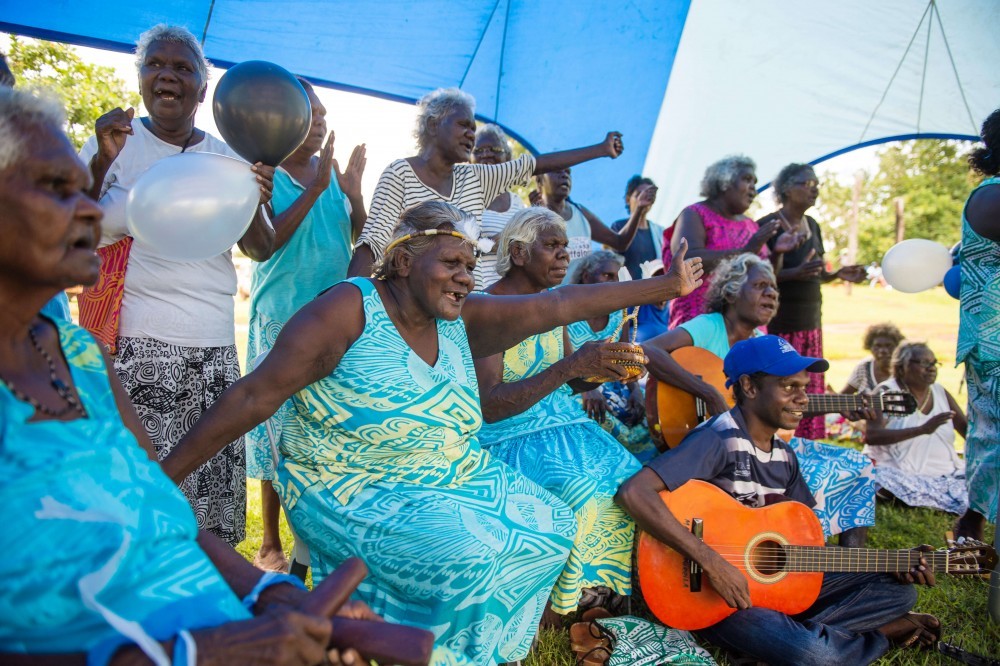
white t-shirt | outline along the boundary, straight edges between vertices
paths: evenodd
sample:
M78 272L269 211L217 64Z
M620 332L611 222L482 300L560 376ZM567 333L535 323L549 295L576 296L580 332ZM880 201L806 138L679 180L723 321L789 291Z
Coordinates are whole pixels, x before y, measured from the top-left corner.
M215 347L235 344L234 299L237 289L237 277L230 250L206 260L185 262L165 258L135 242L131 247L126 270L119 333L123 337L151 338L169 344L188 347ZM102 224L101 246L109 245L128 235L125 214L125 201L129 191L141 175L155 162L181 152L181 147L164 142L148 131L139 118L132 120L133 135L128 137L122 150L109 169L101 191L100 203L105 213ZM207 152L242 159L220 139L207 133L202 141L187 148L186 152ZM91 137L79 152L86 164L97 152L97 137Z
M450 197L445 197L422 182L406 159L399 159L388 165L381 175L372 198L367 221L355 247L367 244L373 253L376 262L382 259L386 247L401 213L410 206L427 201L436 200L444 201L473 216L479 226L486 206L502 193L514 186L526 184L534 173L536 164L533 155L526 154L514 160L494 165L460 163L453 166L453 189Z
M890 445L876 446L866 445L863 452L875 460L878 464L896 468L906 473L933 476L953 476L965 471L964 461L960 459L954 447L955 433L953 424L950 420L928 435L919 435L910 439ZM918 410L906 417L891 417L886 420L886 429L897 430L921 426L936 414L951 411L945 390L939 383L931 386L933 404L929 414L924 414ZM878 386L896 392L902 389L893 377Z

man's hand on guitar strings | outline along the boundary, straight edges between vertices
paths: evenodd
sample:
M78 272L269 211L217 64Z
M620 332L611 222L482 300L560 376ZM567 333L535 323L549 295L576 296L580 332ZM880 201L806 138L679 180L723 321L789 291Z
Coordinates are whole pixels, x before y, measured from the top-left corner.
M918 565L914 566L910 571L894 574L901 584L918 584L932 587L936 585L936 579L925 558L921 557ZM914 551L929 552L935 550L931 545L924 544L913 549Z
M720 555L716 554L707 564L702 563L703 570L708 576L713 588L730 607L743 610L752 607L748 583L745 575L738 569L727 561Z

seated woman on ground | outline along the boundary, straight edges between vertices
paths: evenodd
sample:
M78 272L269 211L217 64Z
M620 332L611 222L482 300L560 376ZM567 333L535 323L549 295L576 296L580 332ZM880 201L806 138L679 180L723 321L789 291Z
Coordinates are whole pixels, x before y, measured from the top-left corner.
M387 618L434 631L439 649L454 661L482 666L524 658L532 644L542 612L570 554L577 528L572 509L535 483L483 451L476 436L483 421L472 358L496 355L530 337L579 319L607 313L623 302L651 303L689 292L700 283L700 262L675 262L667 276L627 284L569 287L526 296L472 294L478 228L471 216L442 201L428 201L405 210L397 225L375 278L354 278L338 284L305 306L284 326L267 358L203 415L165 467L178 479L224 444L232 433L243 433L269 417L290 397L294 405L282 435L276 486L293 528L309 547L314 580L321 580L348 557L361 557L373 572L355 594Z
M572 352L563 326L529 338L501 353L475 360L485 424L480 433L480 444L496 459L506 463L567 503L574 511L578 527L571 555L551 595L552 611L565 616L576 609L582 595L595 597L594 587L622 596L631 593L630 574L634 525L612 500L620 484L639 469L639 462L582 411L567 382L594 376L626 376L621 362L637 355L615 350L605 343L591 342ZM499 237L497 267L502 276L486 293L497 295L527 295L546 291L561 284L569 262L564 220L545 208L533 207L517 213Z
M778 307L778 291L772 264L754 254L745 253L719 263L711 277L712 285L706 295L705 313L664 334L642 343L650 362L648 366L650 381L657 380L673 385L703 400L712 416L729 410L726 399L709 383L681 367L668 353L681 348L693 346L706 350L723 360L734 343L761 335L759 329L767 326ZM818 502L815 509L827 535L840 534L841 546L860 547L866 542L867 528L874 524L874 484L871 478L871 465L859 452L841 447L825 445L794 437L790 444L799 459L802 473Z
M883 323L869 326L865 333L863 344L864 349L871 352L871 358L862 361L855 367L841 392L845 394L863 393L872 391L879 385L892 377L892 371L891 364L893 353L904 337L897 327L891 323Z
M62 288L93 284L98 277L101 210L86 194L92 179L63 130L64 116L57 103L23 92L0 90L0 229L0 308L5 322L0 328L0 471L4 479L0 494L4 524L0 544L7 554L0 565L0 663L29 666L51 664L194 664L195 653L203 663L297 665L328 663L326 649L331 633L330 619L300 610L308 595L296 580L257 570L218 537L197 528L194 513L182 493L159 468L153 446L111 364L91 334L66 320L54 321L37 313ZM361 664L358 654L342 654L344 663ZM371 615L361 606L353 612Z
M657 454L645 418L644 396L641 388L637 382L624 383L612 380L583 393L580 398L584 410L643 463ZM571 349L579 349L589 341L607 341L613 336L622 341L630 340L634 320L623 326L625 308L606 315L572 323L567 328ZM573 266L566 282L570 284L590 284L618 282L624 260L622 256L606 250L601 250L586 256Z
M892 357L892 377L879 385L879 389L908 391L916 400L919 408L909 416L869 421L864 452L876 461L876 480L883 490L909 506L925 506L953 513L973 521L981 520L981 516L968 508L968 497L965 478L965 464L955 451L955 433L965 436L967 427L965 414L950 393L936 381L938 361L926 343L905 341L898 345Z

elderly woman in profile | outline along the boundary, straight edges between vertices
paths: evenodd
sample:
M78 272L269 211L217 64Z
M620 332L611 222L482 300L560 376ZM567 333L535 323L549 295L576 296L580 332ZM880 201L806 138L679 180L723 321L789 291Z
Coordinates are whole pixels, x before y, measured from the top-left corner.
M330 619L298 610L308 596L284 575L263 574L212 534L198 530L189 503L159 467L151 442L101 347L89 333L69 322L40 315L39 310L58 291L77 284L91 285L98 277L101 210L87 195L92 179L61 128L65 120L58 104L25 92L0 89L0 346L0 502L5 529L0 532L0 545L7 554L0 565L0 662L14 666L42 666L50 664L187 664L202 663L300 665L324 663L331 627ZM344 663L361 663L357 654L342 655ZM30 549L22 541L30 533Z
M525 207L523 202L517 194L509 190L500 194L483 210L481 224L480 239L488 242L481 243L482 251L476 265L476 283L478 289L486 289L501 278L495 268L497 261L497 243L499 235L514 215ZM502 128L494 124L484 124L477 129L475 146L473 150L472 163L477 164L498 164L512 160L512 153L508 137Z
M684 209L670 228L664 233L662 262L667 266L682 240L687 241L690 255L702 258L706 272L710 274L720 261L745 253L756 254L765 258L770 254L766 244L781 232L780 223L776 220L760 226L745 215L756 196L756 165L750 158L740 155L731 155L714 163L707 168L701 183L701 194L705 199ZM700 289L685 297L671 303L670 329L703 313L709 284L707 279ZM783 252L798 246L800 239L794 233L784 233L775 244L774 251Z
M139 177L156 161L184 152L211 152L239 158L224 142L195 127L195 114L207 90L208 66L197 39L185 28L159 25L140 35L136 51L140 90L149 117L135 117L133 109L109 111L96 121L95 134L79 153L88 164L94 181L90 192L106 211L100 245L107 246L101 282L94 291L115 302L94 303L95 309L119 310L118 330L105 340L115 350L115 368L160 458L165 457L187 429L241 373L235 343L234 297L238 283L230 251L199 261L179 261L158 255L155 248L131 243L124 212L126 198ZM245 455L243 440L238 439L180 484L202 526L234 546L244 539L246 506ZM260 207L238 246L253 259L270 257L275 232ZM258 164L253 167L261 187L260 205L269 203L274 168ZM81 305L81 321L86 320L86 305ZM112 287L117 269L118 289Z
M373 195L367 223L357 243L349 271L352 276L369 276L374 263L381 260L399 216L407 208L424 201L438 200L446 202L473 216L478 238L483 210L514 185L526 184L532 175L562 169L583 162L603 157L617 158L623 151L620 132L609 132L603 142L591 146L536 156L527 153L516 159L496 164L477 163L467 164L472 156L476 139L475 102L471 96L455 88L435 90L423 97L418 104L417 126L415 132L419 154L392 162L382 173Z
M269 355L256 370L239 381L199 420L164 465L178 479L231 440L270 416L290 397L294 406L281 440L277 487L297 535L309 545L314 581L322 579L348 557L359 556L373 573L358 589L358 596L386 619L424 627L436 633L438 647L474 665L513 661L526 655L552 587L566 563L576 529L572 509L539 486L482 451L477 435L483 421L473 359L501 353L526 338L572 321L610 311L621 301L647 303L685 293L699 284L700 262L676 262L668 276L624 284L566 288L525 296L472 294L478 226L472 216L442 201L429 201L405 210L374 278L354 278L339 284L302 308L284 327Z
M591 343L573 351L564 326L529 337L501 353L474 360L485 423L480 434L480 443L494 458L509 465L567 503L573 509L578 527L573 549L551 595L551 610L563 616L606 594L628 595L631 591L631 562L634 525L613 500L620 484L640 468L635 458L584 413L567 383L595 376L623 377L626 373L616 360L626 360L635 355L617 351L603 343ZM565 222L556 213L537 206L519 212L500 236L497 265L503 277L486 292L497 296L536 294L560 285L569 263Z

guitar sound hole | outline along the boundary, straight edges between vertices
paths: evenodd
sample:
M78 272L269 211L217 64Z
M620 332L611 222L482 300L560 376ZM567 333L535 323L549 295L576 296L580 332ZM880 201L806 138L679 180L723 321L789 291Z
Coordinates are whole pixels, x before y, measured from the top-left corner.
M763 540L754 549L751 560L753 566L756 571L765 576L770 576L783 572L787 561L787 556L781 544L772 540Z

